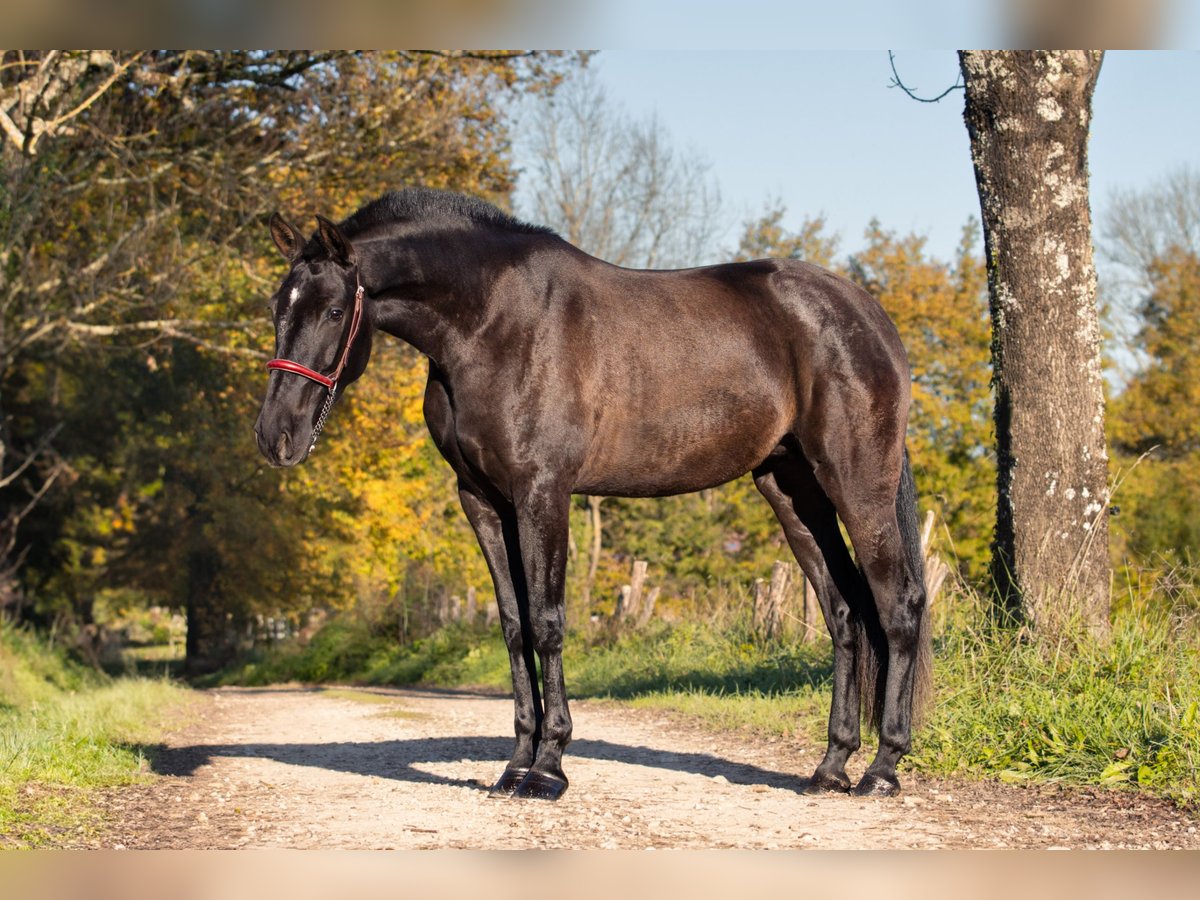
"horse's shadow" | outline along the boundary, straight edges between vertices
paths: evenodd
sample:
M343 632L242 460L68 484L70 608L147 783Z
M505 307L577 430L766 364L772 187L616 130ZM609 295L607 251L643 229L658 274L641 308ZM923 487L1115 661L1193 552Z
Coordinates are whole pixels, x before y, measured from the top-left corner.
M487 791L488 786L478 781L447 777L422 769L424 765L465 760L495 762L495 775L499 774L512 748L512 738L469 736L358 742L264 743L198 745L147 748L154 772L172 776L189 776L216 758L262 757L282 763L415 783L448 785ZM802 792L808 784L808 778L732 761L709 753L679 752L625 745L602 740L581 739L571 743L569 753L575 757L614 762L636 762L662 769L713 777L722 776L732 784L759 784Z

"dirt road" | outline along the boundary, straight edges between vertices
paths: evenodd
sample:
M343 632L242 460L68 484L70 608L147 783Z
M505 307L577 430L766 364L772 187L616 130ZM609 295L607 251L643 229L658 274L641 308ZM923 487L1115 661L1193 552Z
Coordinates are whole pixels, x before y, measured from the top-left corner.
M192 723L172 736L154 764L163 777L111 793L105 802L111 826L100 845L129 848L727 848L932 848L993 847L1200 848L1200 822L1163 803L1128 793L935 781L904 775L905 792L899 799L878 800L802 795L803 778L817 763L817 748L707 732L663 714L600 703L573 703L576 739L568 750L569 791L558 804L487 800L486 789L502 769L511 746L511 701L477 694L375 689L319 690L287 687L263 690L229 689L204 692Z

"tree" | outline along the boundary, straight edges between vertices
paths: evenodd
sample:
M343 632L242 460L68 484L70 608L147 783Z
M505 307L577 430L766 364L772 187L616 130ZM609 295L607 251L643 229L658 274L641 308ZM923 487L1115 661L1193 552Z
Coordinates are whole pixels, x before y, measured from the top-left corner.
M145 340L186 339L224 348L230 355L251 352L244 339L212 340L240 317L197 285L211 286L213 273L244 248L249 186L256 183L281 137L265 135L253 112L273 101L277 121L291 121L285 110L302 110L286 82L321 64L325 57L309 54L124 53L65 51L34 53L8 51L0 68L0 122L6 139L0 147L4 201L0 224L0 450L2 540L0 552L8 596L19 564L35 545L19 540L18 531L69 480L77 482L78 470L63 448L72 437L63 429L70 415L61 402L64 370L98 352Z
M1179 250L1200 257L1200 172L1185 165L1144 190L1119 189L1112 192L1100 230L1099 253L1109 264L1102 272L1100 283L1108 316L1107 324L1118 342L1118 351L1111 362L1122 377L1130 377L1146 361L1139 332L1143 323L1141 307L1147 296L1156 289L1154 273L1169 253Z
M1171 247L1147 266L1150 289L1137 310L1140 324L1136 344L1148 361L1129 379L1113 405L1113 438L1123 449L1138 454L1157 449L1160 458L1179 458L1200 452L1200 423L1195 415L1200 406L1200 256L1180 247Z
M786 211L785 205L777 201L768 205L761 218L746 223L735 257L738 261L765 258L802 259L827 268L833 268L838 245L838 238L825 233L826 223L824 215L805 218L797 231L789 233L781 224Z
M528 216L557 230L568 241L591 254L617 265L651 268L668 268L698 264L711 249L720 218L720 195L706 163L697 156L675 150L658 120L633 121L612 105L592 71L585 69L559 87L550 98L538 99L521 131L533 164L518 196Z
M248 434L270 333L263 307L279 276L278 260L261 223L276 208L339 214L390 188L414 181L504 198L514 182L500 95L550 85L569 62L553 56L512 53L301 53L164 51L132 54L6 54L0 74L0 109L14 128L3 127L4 206L0 215L0 390L5 402L1 450L8 450L2 495L13 564L29 551L24 581L50 613L87 621L92 593L112 577L189 609L189 651L208 662L220 662L219 636L229 622L334 592L338 512L358 500L352 489L319 504L300 478L254 477L261 465ZM271 581L272 566L299 577ZM340 471L341 484L354 484L354 471ZM393 546L387 560L400 568Z
M1200 529L1195 520L1200 504L1200 432L1195 413L1200 404L1200 257L1195 246L1187 246L1186 233L1178 233L1179 243L1163 244L1147 255L1135 280L1141 287L1134 291L1141 301L1130 311L1136 326L1130 346L1141 363L1127 378L1111 405L1109 431L1116 457L1125 473L1121 489L1122 515L1116 528L1118 559L1131 558L1145 568L1200 560ZM1124 217L1129 208L1116 207L1111 225L1133 225L1134 221ZM1156 217L1138 226L1142 233L1163 227L1164 220ZM1142 210L1155 208L1145 195L1131 195Z
M1092 97L1103 55L1098 52L963 52L959 55L966 95L965 114L983 219L992 327L998 502L992 569L1001 609L1036 626L1047 627L1076 615L1099 633L1108 628L1109 594L1107 454L1104 437L1104 393L1088 198L1087 149Z
M1165 178L1145 190L1119 189L1112 194L1107 215L1102 224L1100 250L1105 257L1123 269L1126 278L1144 289L1151 287L1153 267L1174 247L1200 256L1200 173L1187 165L1168 174Z

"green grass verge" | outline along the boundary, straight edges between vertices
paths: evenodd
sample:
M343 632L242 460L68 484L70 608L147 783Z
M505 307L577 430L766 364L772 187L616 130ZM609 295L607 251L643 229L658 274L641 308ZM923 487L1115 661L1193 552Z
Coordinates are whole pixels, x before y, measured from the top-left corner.
M142 748L158 739L166 719L184 709L188 692L171 682L140 679L113 679L71 662L63 653L28 633L0 624L0 847L30 847L74 845L102 826L101 816L91 801L95 790L128 783L146 776L148 766Z
M1127 611L1117 615L1109 641L1102 642L1077 634L1038 644L1009 631L950 630L939 642L935 674L939 685L937 702L927 725L918 735L909 765L941 774L980 773L1012 782L1032 780L1109 785L1135 785L1194 808L1200 805L1200 659L1196 625L1174 621L1166 614Z
M427 638L402 647L361 620L343 618L330 621L304 647L291 643L277 645L204 682L213 685L233 684L255 686L296 681L307 683L351 683L393 685L422 683L446 686L467 684L508 689L508 661L498 631L488 634L458 627L446 628Z
M1019 633L990 627L978 611L961 610L937 637L935 648L935 698L905 765L928 774L1135 787L1200 807L1200 640L1195 622L1174 620L1166 613L1128 606L1116 615L1111 639L1104 642L1080 635L1036 642ZM743 622L660 624L629 633L571 633L563 654L568 686L573 697L608 698L684 713L716 728L823 741L830 689L829 644L755 643ZM487 634L455 626L405 648L361 623L343 619L326 626L307 647L282 647L224 675L224 682L259 684L285 680L490 687L509 690L508 660L497 629Z

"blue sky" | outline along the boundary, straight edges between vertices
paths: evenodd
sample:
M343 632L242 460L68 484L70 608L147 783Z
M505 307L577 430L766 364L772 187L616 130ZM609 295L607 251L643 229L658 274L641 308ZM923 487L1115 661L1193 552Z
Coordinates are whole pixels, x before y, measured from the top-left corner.
M843 252L859 249L863 231L873 216L889 229L924 234L932 255L949 260L966 221L979 214L959 91L936 104L918 104L889 86L890 70L886 51L658 50L601 51L592 61L611 97L636 116L657 115L677 145L691 149L709 161L725 198L730 227L722 247L733 248L742 222L761 212L769 198L778 198L789 208L786 223L795 225L806 215L824 213L831 229L841 235ZM1200 165L1200 119L1194 94L1200 83L1200 53L1179 51L1107 53L1097 87L1090 149L1093 212L1099 221L1113 188L1143 187L1183 164ZM953 51L897 51L898 68L905 82L924 95L937 94L957 78L957 60Z

